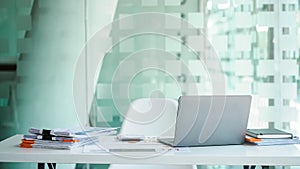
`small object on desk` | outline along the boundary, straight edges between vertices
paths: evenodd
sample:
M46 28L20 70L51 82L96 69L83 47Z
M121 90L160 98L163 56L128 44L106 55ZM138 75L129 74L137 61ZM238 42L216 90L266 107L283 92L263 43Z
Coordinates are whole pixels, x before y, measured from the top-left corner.
M284 138L289 139L293 138L293 134L291 133L280 130L278 129L265 128L261 129L247 129L246 134L247 135L256 138L268 139L273 138Z
M145 138L145 136L141 135L129 135L125 134L127 135L118 135L117 138L118 140L123 141L143 141Z

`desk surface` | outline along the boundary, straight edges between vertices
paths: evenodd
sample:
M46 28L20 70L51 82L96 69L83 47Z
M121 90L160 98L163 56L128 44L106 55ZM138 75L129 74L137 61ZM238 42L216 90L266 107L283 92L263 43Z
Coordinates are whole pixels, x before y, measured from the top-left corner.
M290 145L268 146L238 145L222 146L200 147L177 149L172 148L165 152L157 154L147 154L147 152L130 152L116 153L118 154L107 152L85 152L82 147L71 150L56 150L32 148L22 148L18 147L22 135L16 135L0 142L0 162L36 162L69 163L82 163L105 164L178 164L218 165L287 165L300 166L300 145Z

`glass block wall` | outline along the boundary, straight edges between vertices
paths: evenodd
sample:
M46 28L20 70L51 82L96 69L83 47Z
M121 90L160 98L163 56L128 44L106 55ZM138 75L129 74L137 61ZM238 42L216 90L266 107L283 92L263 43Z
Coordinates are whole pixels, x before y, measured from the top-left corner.
M18 57L22 53L27 53L30 49L29 43L30 39L26 38L26 32L31 30L32 21L31 20L31 13L33 2L33 0L13 0L9 1L5 0L0 1L1 8L0 6L0 14L1 18L0 23L1 27L0 32L0 58L7 57L11 57L9 58Z
M211 26L210 33L213 42L214 36L221 37L227 40L223 51L217 48L220 58L224 58L223 64L225 72L228 74L228 91L241 92L247 92L257 96L254 103L255 113L252 108L252 116L255 114L256 119L252 121L254 126L274 127L287 129L291 129L298 132L299 129L294 124L300 121L298 117L299 108L298 104L299 82L297 85L297 80L299 80L299 66L297 62L299 59L299 46L297 38L297 25L298 1L236 1L232 2L226 1L221 2L212 1L210 10L211 12L209 22L207 26Z
M205 37L208 41L209 46L215 51L221 65L224 78L225 94L251 94L253 98L249 123L249 127L275 127L289 130L299 133L299 82L299 41L298 37L299 23L298 1L292 0L285 1L275 0L210 0L206 1L178 0L137 0L133 1L126 0L119 1L115 16L115 20L121 19L119 26L112 28L111 36L113 47L105 56L99 77L91 117L93 125L104 125L117 126L121 124L126 107L118 108L118 99L125 99L125 105L138 98L147 97L165 97L177 99L180 95L209 94L213 93L212 81L209 76L205 67L205 62L209 62L209 55L203 48L201 37ZM140 22L129 18L135 14L140 14L146 12L157 12L183 20L190 23L186 25L169 19L156 22L169 36L143 33L135 36L134 32L138 32ZM122 18L127 18L126 22L122 24ZM131 36L124 39L127 34ZM165 57L170 54L170 58Z
M202 38L199 34L200 28L204 27L202 22L198 23L197 19L203 17L203 12L199 11L199 2L185 1L119 1L115 16L115 20L119 23L114 25L111 32L112 40L112 44L116 44L112 48L106 55L104 59L98 82L95 98L96 107L92 111L93 125L120 125L122 121L123 116L126 112L129 103L137 98L148 97L166 97L176 99L183 94L195 94L197 86L203 89L204 93L210 93L210 89L206 89L203 83L198 83L201 81L205 82L205 72L202 77L199 76L203 68L199 56L201 49L197 45L197 40ZM158 18L161 16L153 16L154 21L149 21L157 25L157 30L151 30L155 33L144 32L136 34L136 32L141 32L144 21L140 21L133 16L133 14L149 14L149 12L160 13L162 18ZM189 50L189 46L184 44L188 41L196 51ZM180 7L182 2L184 9ZM189 26L187 20L191 21ZM121 102L122 98L126 101ZM160 34L163 30L164 34ZM192 66L192 70L188 69Z

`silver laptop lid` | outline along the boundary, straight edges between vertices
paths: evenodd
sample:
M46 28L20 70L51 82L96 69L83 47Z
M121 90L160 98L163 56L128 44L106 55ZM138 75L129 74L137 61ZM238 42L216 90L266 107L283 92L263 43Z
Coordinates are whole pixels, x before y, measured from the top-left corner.
M251 102L251 95L212 95L210 96L182 96L179 98L178 113L176 121L175 131L174 146L186 146L217 145L240 144L244 142L245 130L246 132Z

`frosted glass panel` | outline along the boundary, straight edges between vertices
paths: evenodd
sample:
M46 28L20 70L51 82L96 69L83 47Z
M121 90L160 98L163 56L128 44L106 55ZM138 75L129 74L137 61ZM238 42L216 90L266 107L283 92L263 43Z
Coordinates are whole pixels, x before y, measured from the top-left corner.
M256 1L258 8L262 8L264 6L262 5L269 4L275 4L274 1L275 0L259 0L261 1Z
M129 84L125 83L119 83L118 88L119 91L123 91L119 93L119 98L117 98L121 100L124 99L124 100L128 99L127 95L129 90L129 86L130 88ZM112 91L117 93L119 92L116 91ZM115 85L117 85L116 83Z
M212 90L212 86L209 80L210 79L206 79L202 81L206 81L202 83L189 83L189 88L195 88L196 86L197 90L196 92L197 92L202 95L208 94L212 94L213 93ZM194 91L190 91L194 93L188 93L191 95L195 95L195 91Z
M131 39L126 39L123 41L121 41L120 46L120 52L133 52L135 49L134 39L130 38Z
M249 35L236 35L235 38L235 49L238 51L250 51L251 49L251 36Z
M282 74L287 75L292 75L297 76L298 72L298 68L297 61L295 60L285 60L286 61L282 61L280 64L280 69L282 73Z
M149 79L150 78L154 78L152 77L158 76L159 72L160 71L143 71L142 74L142 76ZM149 64L144 64L146 68L147 67L149 67L147 65Z
M281 121L293 121L298 118L297 110L295 108L285 107L280 109L280 110L276 108L272 108L268 107L270 108L260 108L260 110L261 120L268 121L278 122ZM284 114L281 113L284 112ZM271 114L272 116L269 115ZM278 126L277 128L279 128Z
M234 20L235 18L235 26L238 28L248 28L253 26L251 13L249 12L239 12L235 13Z
M97 84L97 97L98 99L103 98L110 98L111 96L111 89L112 91L111 86L111 84L107 84L99 83L101 84Z
M213 0L212 3L213 1L213 5L218 6L216 5L228 3L228 0Z
M294 91L297 91L297 84L293 83L295 84L282 84L281 93L283 98L291 98L293 99L297 97L297 93Z
M166 14L167 16L164 18L166 18L165 21L165 28L170 29L179 29L181 26L181 20L180 22L181 14L179 13L168 13ZM177 19L168 19L170 16L169 16L167 15L171 15L172 18L173 17Z
M181 2L181 0L165 0L165 5L168 6L180 6Z
M123 73L122 74L122 75L127 76L132 76L135 72L136 74L135 70L136 72L135 68L136 70L136 63L135 65L134 61L122 61L118 67L118 71Z
M204 13L189 13L188 16L188 22L192 25L189 27L199 28L203 28L204 19L203 14Z
M177 39L167 38L166 39L166 51L174 51L172 52L177 51L177 52L181 51L181 41Z
M252 92L252 83L250 82L243 82L241 84L240 82L237 86L237 89L235 90L239 93L244 94L251 94Z
M277 93L275 92L273 92L277 90L277 89L275 84L269 83L258 83L258 94L263 97L273 98L276 97Z
M154 84L145 83L144 85L143 83L142 94L143 95L148 97L152 97L150 96L154 97L153 94L155 94L155 91L159 90L157 86L157 84L152 83Z
M179 85L175 83L166 83L165 86L165 91L166 97L168 97L178 99L178 98L181 94L181 89Z
M271 27L275 25L275 13L273 12L259 12L257 18L257 24L261 26L266 26Z
M297 5L297 1L295 0L286 0L283 2L289 4L293 4Z
M188 42L188 44L192 51L193 50L198 51L202 51L204 50L204 46L206 41L205 40L202 36L189 36L187 40Z
M214 50L221 51L226 51L228 47L228 37L225 35L220 35L218 36L214 36L212 39L212 46L216 49Z
M253 74L253 66L251 62L251 60L236 60L235 63L235 69L236 75L241 76L245 76L247 75L252 76Z
M189 64L188 66L192 74L193 75L198 76L202 75L203 77L206 73L207 75L207 73L204 66L201 61L197 60L191 60L190 62L189 60Z
M274 75L275 71L274 65L274 61L272 60L260 60L257 68L257 72L259 76Z
M284 115L279 116L283 118L281 119L279 120L281 121L287 121L285 122L294 121L298 118L298 112L296 108L292 107L283 107L282 110L283 113L284 111Z
M142 6L157 6L158 4L158 0L141 0L142 4Z
M281 114L277 112L280 111L276 108L272 107L261 107L259 108L260 120L265 121L269 121L276 122L280 120L281 119L280 115Z
M126 14L122 14L120 15L119 16L119 20L120 18L119 24L119 28L122 29L126 29L124 30L129 29L134 29L134 21L129 16L131 15ZM124 17L128 17L130 18L124 19L122 21L122 18L126 18Z
M88 54L97 55L101 54L105 54L106 52L110 52L112 51L108 51L106 50L110 50L111 46L113 45L112 42L112 38L106 37L101 37L96 39L94 44L89 44L88 47ZM100 43L101 43L101 45L96 45ZM109 33L110 32L106 33L109 34ZM119 42L122 43L124 42Z
M281 24L284 25L296 26L296 24L295 20L297 17L297 12L284 12L286 13L281 13L279 17L280 17Z
M166 70L172 75L181 75L181 61L166 61Z
M280 43L282 43L282 49L287 50L297 50L299 46L298 44L294 43L290 43L290 41L297 41L297 37L293 37L295 36L291 37L281 37L280 39Z
M98 107L97 110L97 121L100 122L104 122L111 121L113 120L113 116L112 111L113 113L113 108L109 107Z
M228 64L225 62L226 63L223 62L222 66L222 70L225 71L234 71L235 69L235 68L234 64Z
M232 2L236 5L240 5L252 3L251 1L247 0L235 0Z

